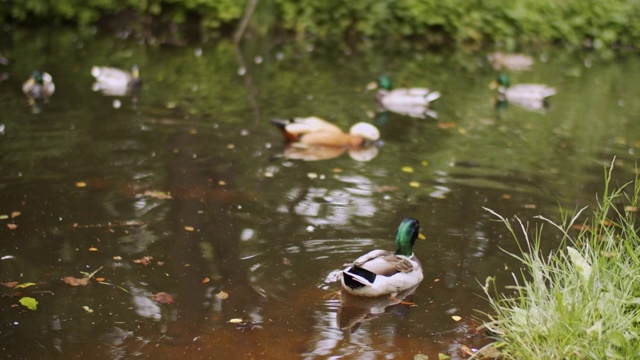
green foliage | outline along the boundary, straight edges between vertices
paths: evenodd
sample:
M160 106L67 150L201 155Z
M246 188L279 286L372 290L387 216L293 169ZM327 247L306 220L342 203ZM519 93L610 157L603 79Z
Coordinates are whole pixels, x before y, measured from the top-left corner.
M640 22L634 20L640 17L640 2L625 0L520 0L516 1L416 0L383 1L377 0L344 1L334 0L318 1L308 0L263 0L259 4L261 14L268 13L271 18L268 23L293 33L300 39L327 42L368 38L391 40L412 37L418 37L437 44L501 44L509 49L523 43L563 43L575 46L589 45L596 48L614 45L634 45L640 38ZM18 21L46 19L53 22L70 21L83 25L94 23L105 15L131 10L143 17L149 15L177 23L184 23L190 15L198 15L203 28L216 29L226 25L235 26L242 16L247 1L221 0L86 0L26 0L6 3L0 10L0 19ZM253 24L259 29L261 24Z
M507 359L620 359L635 358L640 351L640 335L639 322L640 284L637 280L640 273L640 243L635 222L640 192L640 180L636 178L633 194L625 195L625 186L610 192L611 174L610 170L606 176L605 194L603 201L577 236L570 236L571 228L580 215L582 210L572 217L566 216L562 225L555 224L545 218L539 217L561 230L565 237L559 249L547 255L540 248L541 231L537 231L537 237L530 242L525 226L520 222L527 245L520 254L511 254L524 264L523 277L516 277L515 294L493 297L485 287L495 314L489 317L493 320L486 324L487 328L496 329L498 339L492 346L500 349ZM494 213L501 219L515 236L508 220Z

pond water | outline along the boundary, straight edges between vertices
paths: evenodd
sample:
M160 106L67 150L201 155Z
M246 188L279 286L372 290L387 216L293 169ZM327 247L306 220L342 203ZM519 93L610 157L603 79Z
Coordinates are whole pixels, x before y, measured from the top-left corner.
M501 249L518 252L517 243L483 206L512 219L515 215L535 227L537 214L561 222L560 206L570 211L587 205L593 209L604 188L604 170L615 158L614 183L624 183L634 178L640 149L640 87L640 62L636 57L602 58L590 53L538 52L532 71L510 74L513 82L547 83L558 90L545 111L533 112L511 104L499 111L494 107L495 93L487 86L498 74L486 62L486 54L436 53L426 50L329 50L251 39L238 48L226 40L183 45L144 41L123 35L118 37L45 30L33 32L4 29L0 51L9 63L0 67L8 77L0 83L0 221L0 282L35 283L23 288L3 286L0 301L0 346L6 358L167 358L292 359L303 358L412 359L418 353L437 358L438 353L465 359L460 347L479 348L490 340L475 329L489 309L480 286L488 275L498 277L498 290L504 293L519 265ZM374 248L390 249L397 224L406 216L418 218L427 241L418 241L414 250L423 263L425 279L408 299L417 306L397 305L375 315L342 311L337 275L347 262ZM319 162L285 158L282 137L269 121L272 117L321 116L345 128L358 121L374 122L382 132L377 157L360 162L346 154ZM430 87L443 93L433 106L438 118L417 119L394 114L375 118L375 95L366 85L384 73L398 86ZM126 68L137 63L143 81L138 98L105 96L92 90L91 67L98 64ZM57 91L36 115L21 92L22 82L38 67L52 74ZM546 226L544 247L554 248L560 234ZM64 277L82 278L98 269L86 286L65 284ZM167 305L154 302L150 297L165 291L175 300ZM24 296L38 300L33 311L18 302Z

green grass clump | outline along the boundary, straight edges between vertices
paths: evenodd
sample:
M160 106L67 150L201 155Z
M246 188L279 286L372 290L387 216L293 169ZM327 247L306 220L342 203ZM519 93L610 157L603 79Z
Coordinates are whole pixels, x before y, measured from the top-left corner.
M501 294L494 297L489 294L490 277L484 289L494 310L485 326L496 333L496 340L493 344L507 359L631 359L640 356L640 242L635 224L640 193L640 182L638 178L633 182L610 192L611 170L605 174L606 185L604 198L578 235L572 236L568 232L584 209L580 210L573 216L564 216L562 224L556 224L545 218L538 217L562 231L563 240L558 250L545 255L541 250L542 227L538 228L531 240L523 223L517 219L527 245L521 249L522 255L511 254L523 263L521 276L513 275L516 283L514 295ZM506 224L513 236L517 239L517 234L507 219L487 209ZM630 195L624 191L632 187L634 193Z

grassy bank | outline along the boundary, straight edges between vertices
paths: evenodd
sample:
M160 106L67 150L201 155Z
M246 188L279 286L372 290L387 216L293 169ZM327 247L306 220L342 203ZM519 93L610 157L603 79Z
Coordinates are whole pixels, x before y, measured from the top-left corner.
M560 44L574 47L605 48L631 47L638 43L640 38L640 2L628 0L518 0L514 1L410 0L386 1L372 0L350 1L328 0L324 1L302 0L189 0L185 1L165 0L118 0L114 1L94 0L87 1L69 0L4 1L4 6L0 7L0 21L15 23L67 23L83 25L93 24L106 17L125 12L137 15L141 22L148 27L153 21L171 24L197 23L208 32L239 27L245 14L250 21L248 31L263 34L284 31L310 42L361 41L371 39L390 41L409 39L444 46L468 45L497 46L512 49L525 45Z
M540 242L544 234L540 226L531 240L523 223L518 220L519 230L514 229L508 220L489 210L508 226L513 235L523 246L521 255L514 254L523 264L522 274L513 274L516 281L515 293L494 295L496 289L485 288L494 311L486 326L496 334L495 346L509 359L636 359L640 351L640 242L635 224L640 193L640 182L637 177L634 182L611 190L611 169L605 174L607 186L596 210L588 216L588 220L578 226L578 220L590 210L579 211L573 216L567 216L561 225L544 218L539 218L564 234L563 242L558 250L550 253L541 253ZM573 236L576 228L582 229Z

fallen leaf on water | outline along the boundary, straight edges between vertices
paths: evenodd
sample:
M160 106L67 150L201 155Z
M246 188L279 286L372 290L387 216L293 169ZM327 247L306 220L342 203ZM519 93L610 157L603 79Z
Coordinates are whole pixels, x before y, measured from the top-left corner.
M159 266L162 266L166 263L163 261L157 261L157 263L155 263Z
M18 227L17 226L16 224L7 224L7 228L9 228L10 230L14 230Z
M416 181L411 181L409 184L409 186L417 188L420 187L420 183Z
M451 357L447 355L442 353L438 353L438 358L439 360L443 360L450 359Z
M75 183L75 186L81 188L82 188L87 186L86 182L80 181L79 181Z
M535 204L525 204L523 207L526 209L536 209L537 207L537 205Z
M414 355L414 360L427 360L429 359L428 355L422 354L419 353L419 354Z
M380 193L383 192L391 192L396 191L400 188L396 186L382 185L381 186L377 186L375 187L375 191Z
M117 261L121 261L122 259L122 257L120 256L113 256L113 260Z
M462 318L459 316L455 315L450 317L452 318L452 319L457 322L458 320L459 322Z
M38 301L35 299L31 297L22 297L19 301L21 305L25 306L26 307L31 310L36 310L37 308Z
M36 285L35 283L31 282L25 282L27 283L22 283L15 286L15 288L25 288Z
M412 167L408 166L403 166L401 169L401 171L409 173L413 173L414 171L414 169Z
M503 194L502 197L504 199L510 199L513 197L509 194Z
M241 323L244 321L240 318L233 318L228 321L228 323Z
M210 278L208 277L206 277L202 279L201 283L204 284L208 283L210 282Z
M628 212L636 212L638 211L638 207L629 205L628 205L624 207L624 210Z
M12 281L10 282L2 283L2 285L8 288L13 288L18 285L18 282L16 281Z
M0 220L4 220L9 218L9 215L4 214L0 214Z
M460 351L466 355L470 356L474 355L475 352L472 349L465 345L461 345L460 350Z
M194 227L190 226L184 226L184 228L185 230L190 232L194 231Z
M98 277L94 279L98 282L104 282L105 280L106 279L102 277Z
M170 199L173 197L169 194L171 193L166 192L151 190L146 190L143 195L161 200Z
M15 218L21 215L21 212L19 211L13 211L11 214L11 218Z
M457 126L457 124L453 122L440 122L442 123L438 123L438 128L442 129L446 129L453 128Z
M97 252L98 250L98 248L92 246L92 247L89 248L89 251L92 252Z
M141 258L133 260L133 262L137 264L141 264L145 266L148 266L153 258L152 256L145 256Z
M222 300L224 300L228 298L229 297L228 293L224 292L225 291L220 291L217 295L216 293L216 297Z
M291 266L292 264L290 260L288 258L284 257L282 259L282 263L286 266Z
M94 312L90 307L86 306L82 306L82 307L86 312L90 314Z
M341 168L335 167L337 168L333 168L332 171L335 173L339 173L343 172L343 169Z
M219 180L218 183L218 185L223 186L227 185L226 184L226 181L222 180Z
M165 292L160 292L150 297L152 300L157 303L162 304L170 304L174 302L173 296Z
M71 276L63 277L63 281L67 284L71 285L72 286L86 286L89 282L90 279L88 277L80 278L75 278Z

